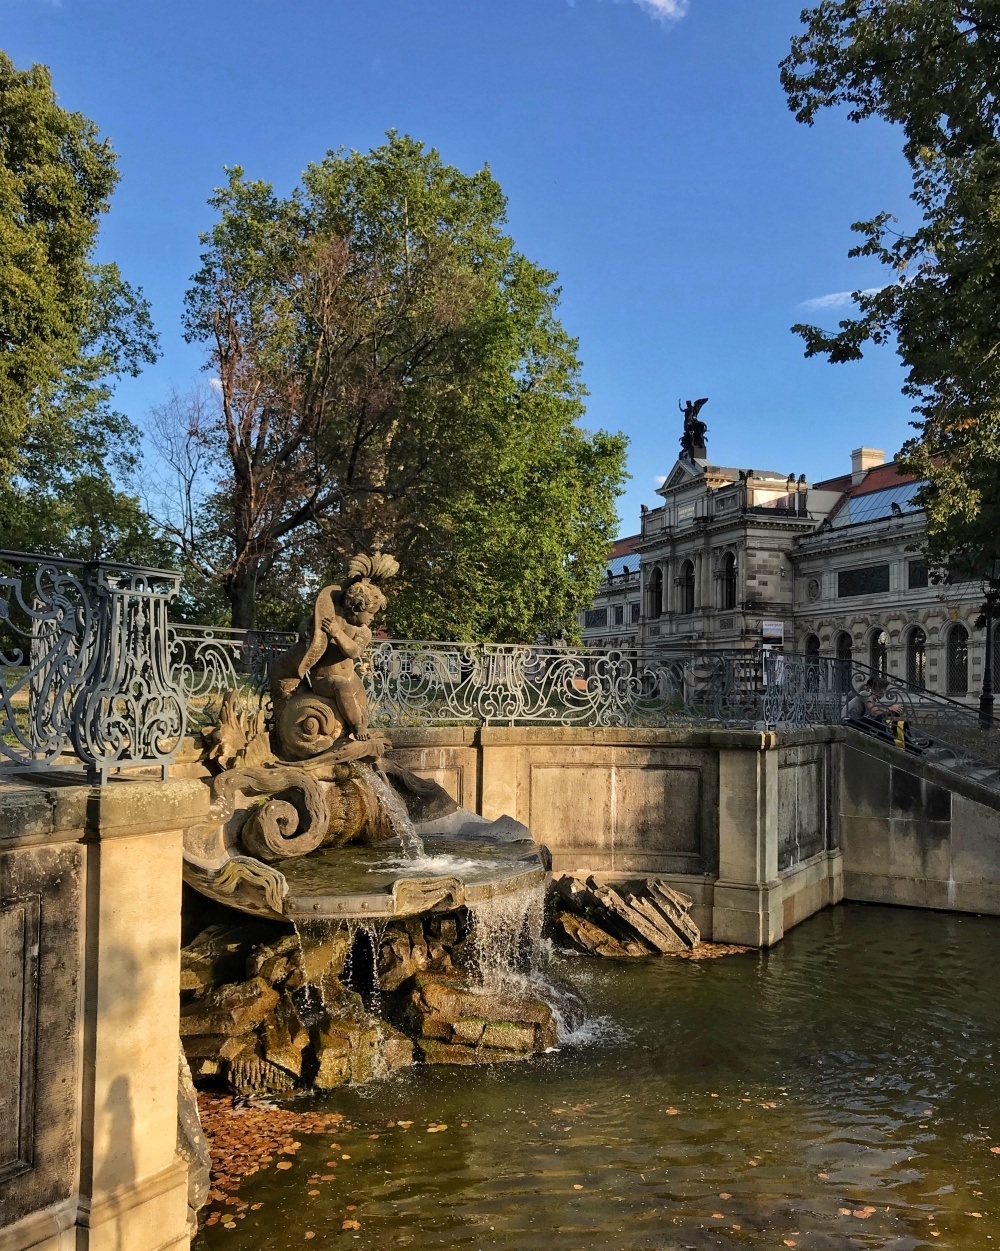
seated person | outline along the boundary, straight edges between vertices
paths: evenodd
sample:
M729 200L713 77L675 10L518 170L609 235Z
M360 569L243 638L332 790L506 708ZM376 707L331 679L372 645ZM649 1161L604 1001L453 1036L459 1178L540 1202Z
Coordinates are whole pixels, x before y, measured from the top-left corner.
M888 740L899 746L912 751L920 751L925 744L912 739L907 723L903 717L903 708L897 700L889 702L887 678L874 674L869 680L867 686L856 692L847 704L846 713L849 720L862 723L859 727Z

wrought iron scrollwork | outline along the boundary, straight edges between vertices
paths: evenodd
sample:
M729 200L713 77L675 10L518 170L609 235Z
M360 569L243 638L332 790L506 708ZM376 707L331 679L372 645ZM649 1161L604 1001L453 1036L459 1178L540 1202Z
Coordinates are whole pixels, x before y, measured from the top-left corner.
M176 573L98 561L84 562L0 550L0 562L12 572L0 577L0 764L21 769L50 764L68 752L83 761L92 780L105 781L111 769L124 765L168 764L180 746L186 727L187 701L172 679L168 651L167 607L179 588L180 577Z

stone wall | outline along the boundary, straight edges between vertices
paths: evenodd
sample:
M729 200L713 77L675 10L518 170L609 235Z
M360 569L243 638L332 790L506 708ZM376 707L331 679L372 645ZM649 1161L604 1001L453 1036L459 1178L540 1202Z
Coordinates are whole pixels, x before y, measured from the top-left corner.
M0 785L0 1089L3 1093L0 1131L0 1249L50 1251L176 1251L187 1246L187 1168L175 1155L177 1123L178 1006L182 829L207 809L207 791L198 781L115 781L101 792L77 783L72 775L40 774L36 783Z
M534 726L513 728L432 728L394 731L394 757L405 766L445 787L458 801L492 818L508 813L527 824L552 853L554 870L608 880L646 875L662 877L695 900L692 915L707 940L765 946L778 941L787 928L840 897L840 855L836 845L838 788L834 785L833 754L840 730L826 729L781 735L753 731L687 728L646 730Z
M1000 796L970 780L959 778L849 730L844 744L840 819L846 896L854 900L1000 915Z

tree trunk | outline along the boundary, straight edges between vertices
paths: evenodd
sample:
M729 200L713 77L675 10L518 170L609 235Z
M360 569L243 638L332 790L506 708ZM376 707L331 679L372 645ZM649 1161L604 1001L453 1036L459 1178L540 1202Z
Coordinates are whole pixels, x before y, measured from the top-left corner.
M256 571L248 570L241 570L226 579L225 591L231 606L231 619L233 628L252 630L255 624Z

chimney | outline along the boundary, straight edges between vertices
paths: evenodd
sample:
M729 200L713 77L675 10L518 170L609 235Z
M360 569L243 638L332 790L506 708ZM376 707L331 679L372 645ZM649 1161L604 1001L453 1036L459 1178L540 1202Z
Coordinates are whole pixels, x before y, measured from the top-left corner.
M885 463L885 454L883 450L866 447L862 447L853 451L851 455L852 463L852 485L857 485L863 480L867 471Z

